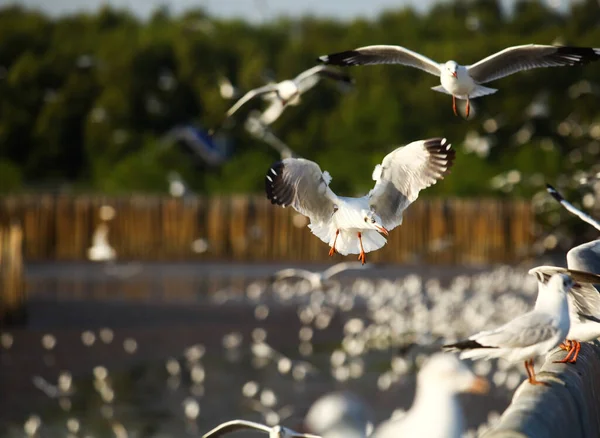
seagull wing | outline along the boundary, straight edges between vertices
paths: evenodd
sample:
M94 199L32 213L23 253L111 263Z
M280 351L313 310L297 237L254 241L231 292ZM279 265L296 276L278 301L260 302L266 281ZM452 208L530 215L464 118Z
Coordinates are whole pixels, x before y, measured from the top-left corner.
M306 270L300 269L288 268L290 269L284 269L279 271L274 274L275 280L281 280L287 278L297 277L304 278L311 280L315 275L314 273Z
M245 104L249 101L258 96L263 95L277 91L277 84L270 84L251 90L248 92L233 105L226 113L226 118L230 117Z
M265 181L267 197L272 203L285 207L290 205L298 212L308 217L314 222L329 222L334 211L334 205L338 199L328 186L331 178L327 172L322 172L317 164L309 160L298 158L287 158L276 163L268 170Z
M203 435L203 438L216 438L223 435L243 429L255 429L263 431L267 433L271 432L271 428L262 424L244 420L233 420L221 424L210 431Z
M600 230L600 222L597 221L590 216L575 207L570 203L552 186L548 184L546 185L548 193L562 205L566 209L571 213L577 216L585 222L591 225L598 230Z
M535 68L548 67L571 66L585 64L600 59L600 49L564 46L540 45L529 44L507 48L488 57L472 65L467 67L469 75L478 83L486 83L518 72Z
M327 64L345 66L361 65L384 64L400 64L422 70L439 77L441 73L440 64L425 56L400 46L388 45L373 45L359 48L352 50L336 53L319 57L319 61Z
M567 263L568 267L588 272L600 272L600 240L595 240L576 246L567 252Z
M353 84L353 79L348 75L338 70L325 65L318 65L299 74L294 80L301 94L304 93L316 85L322 77L349 84Z
M264 125L269 125L275 122L281 115L285 109L284 105L280 99L273 99L267 108L267 109L262 112L259 119Z
M373 266L371 265L364 265L360 262L343 262L335 265L329 268L323 272L323 278L326 279L330 278L335 275L346 270L351 270L364 269Z
M402 213L410 204L416 200L420 191L434 184L448 174L455 157L455 152L444 138L435 138L413 142L403 147L399 147L384 158L382 164L375 167L373 178L376 182L375 186L368 196L370 206L381 218L383 226L389 230L394 228L402 223Z

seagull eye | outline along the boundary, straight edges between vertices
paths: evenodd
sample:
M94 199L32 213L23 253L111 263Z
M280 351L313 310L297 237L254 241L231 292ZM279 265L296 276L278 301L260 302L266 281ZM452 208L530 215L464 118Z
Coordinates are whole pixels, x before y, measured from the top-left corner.
M371 219L371 222L374 223L376 222L375 219Z
M366 216L364 219L365 223L369 222L368 221L368 219Z

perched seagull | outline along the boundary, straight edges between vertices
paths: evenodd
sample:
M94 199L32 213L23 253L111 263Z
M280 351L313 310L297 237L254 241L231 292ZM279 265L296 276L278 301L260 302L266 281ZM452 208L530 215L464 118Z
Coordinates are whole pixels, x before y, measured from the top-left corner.
M278 271L274 276L275 281L279 281L288 278L298 277L303 278L309 281L313 290L323 289L326 283L335 275L347 270L363 269L373 267L370 265L364 265L358 262L341 262L321 272L312 272L307 270L290 268Z
M316 433L324 438L365 438L371 434L373 425L370 420L371 414L369 410L362 400L354 394L349 392L333 392L323 396L313 403L305 416L304 423L305 428L311 432Z
M600 222L599 222L580 210L575 207L570 203L551 185L547 184L546 186L549 194L555 199L568 211L573 214L577 216L585 222L591 225L598 230L600 230Z
M337 70L327 66L320 65L311 68L301 73L293 79L284 81L277 83L270 83L266 85L252 90L248 92L240 99L227 111L225 121L245 104L249 101L258 96L262 96L271 101L271 105L268 108L261 116L261 121L266 124L271 124L279 117L287 105L298 105L302 94L314 87L320 80L323 76L343 83L352 84L353 81L351 77Z
M472 65L466 66L461 65L451 60L442 65L420 54L400 46L386 45L377 45L369 46L319 57L319 61L327 64L345 66L377 64L400 64L420 69L439 77L442 85L431 88L436 91L453 95L453 111L457 116L456 99L466 99L466 117L470 112L470 99L494 93L498 90L482 86L482 84L525 70L543 67L571 66L585 64L600 59L600 49L594 48L542 45L531 44L519 46L510 47L494 54Z
M556 362L561 363L576 363L580 348L580 342L587 342L600 337L600 294L593 284L600 284L600 275L578 270L552 266L539 266L528 271L529 275L534 275L540 283L547 284L551 277L556 274L565 274L571 277L575 284L568 295L570 322L570 328L565 341L560 347L568 351L565 358ZM600 241L595 241L593 248L588 248L586 243L569 251L567 258L571 260L577 260L582 256L587 260L591 255L595 260L596 270L600 271L599 247ZM569 267L578 263L568 263Z
M108 238L109 226L105 223L100 223L95 230L92 237L92 246L88 250L88 259L92 261L108 261L116 259L116 251L109 245L107 236Z
M322 438L316 435L301 433L297 432L279 425L271 427L259 423L243 420L233 420L221 424L210 431L203 435L203 438L216 438L234 431L245 429L253 429L262 431L268 433L270 438L290 438L294 437L303 438Z
M359 254L358 258L364 265L367 253L385 246L386 240L381 234L388 235L389 231L401 224L404 210L416 200L420 191L434 184L448 174L456 154L446 139L435 138L413 142L396 149L384 158L382 164L375 167L372 178L376 181L375 187L365 196L359 198L339 197L329 188L331 177L328 172L322 172L317 163L304 159L289 158L276 163L268 170L265 181L267 197L272 203L285 207L290 205L297 211L310 219L309 227L312 233L332 247L328 255L333 256L336 251L342 255Z
M538 297L533 310L516 318L497 329L481 332L472 336L468 340L444 346L445 349L461 351L461 358L486 359L501 357L512 363L523 360L531 384L547 384L537 380L533 366L533 361L536 356L544 355L563 342L566 338L570 328L569 308L567 296L568 291L574 286L574 282L568 275L558 274L551 277L547 284L538 283Z
M454 355L443 353L437 353L430 358L417 375L417 389L413 404L407 413L399 419L391 419L379 425L371 436L375 438L428 437L460 438L464 432L464 422L462 409L456 394L464 392L469 392L482 394L488 392L489 384L485 379L476 376Z

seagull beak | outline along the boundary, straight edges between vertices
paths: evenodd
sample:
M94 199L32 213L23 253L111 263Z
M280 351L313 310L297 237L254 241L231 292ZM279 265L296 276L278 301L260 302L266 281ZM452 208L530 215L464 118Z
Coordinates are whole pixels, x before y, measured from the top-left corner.
M467 391L471 393L480 394L486 394L489 390L489 384L487 380L481 377L476 377L471 385L468 389Z
M389 235L389 234L388 230L384 227L379 225L375 225L376 229L381 233L387 236Z
M457 78L457 72L453 72L451 73L453 77Z

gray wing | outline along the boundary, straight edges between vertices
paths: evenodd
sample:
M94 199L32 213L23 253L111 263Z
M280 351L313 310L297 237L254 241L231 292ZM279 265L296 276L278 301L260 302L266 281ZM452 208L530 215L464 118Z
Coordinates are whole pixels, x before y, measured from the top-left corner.
M417 141L396 149L385 157L381 165L377 165L373 173L373 178L376 182L375 186L368 196L370 208L376 212L382 220L382 224L386 229L391 230L402 223L402 213L410 204L416 200L420 191L434 184L448 174L455 157L455 152L446 140L441 138L435 138Z
M528 44L530 45L515 46L505 49L467 67L469 75L480 84L492 81L518 72L535 68L548 67L571 66L585 64L600 59L600 49L576 47Z
M244 420L233 420L221 424L210 431L203 435L203 438L216 438L223 435L239 430L244 429L257 429L269 433L271 430L271 428L262 424Z
M600 230L600 222L597 221L590 216L575 207L570 203L552 186L548 184L546 185L548 193L562 205L568 211L573 214L577 216L584 221L591 225L598 230Z
M319 57L319 61L327 64L345 66L383 64L399 64L419 69L439 77L441 73L440 64L420 54L400 46L388 45L373 45L359 48L352 50L331 54Z
M548 340L557 335L559 331L554 319L549 315L543 313L533 312L525 314L494 330L482 332L472 336L469 339L473 340L485 347L510 348L525 348Z
M323 278L327 279L337 274L346 270L353 270L371 268L373 265L364 265L360 262L343 262L335 265L329 268L323 272Z
M354 83L352 79L349 75L339 71L339 70L323 65L318 65L307 70L299 74L294 80L301 94L307 91L316 85L322 77L328 78L340 82L350 84Z
M280 99L273 99L267 108L261 113L260 117L260 121L266 125L270 125L276 121L281 115L284 111L285 107Z
M576 246L567 252L567 267L579 270L593 273L600 272L600 240L596 240Z
M248 92L233 105L226 113L226 118L230 117L245 104L249 101L258 96L263 95L269 93L275 92L277 88L277 84L270 84L251 90Z
M298 212L310 218L312 222L329 222L334 212L334 205L338 198L328 187L331 178L327 172L322 172L319 166L312 161L300 158L287 158L276 163L268 170L265 180L265 185L267 197L272 203L285 207L290 205Z

